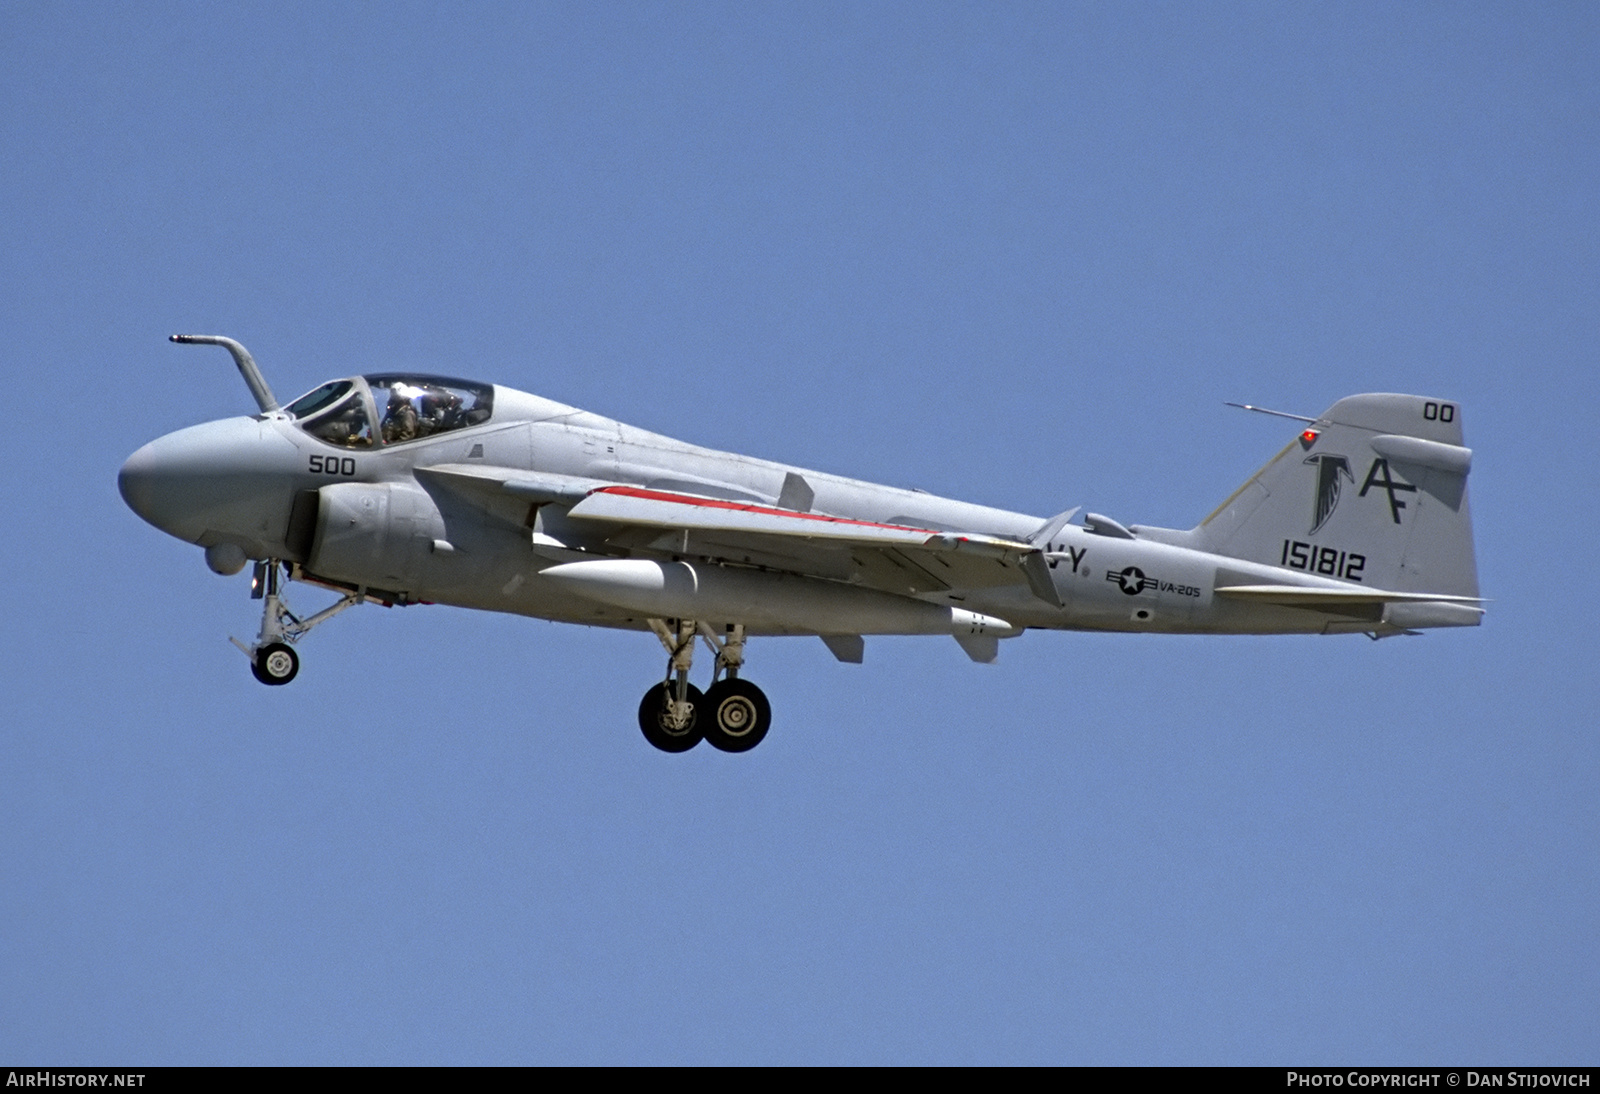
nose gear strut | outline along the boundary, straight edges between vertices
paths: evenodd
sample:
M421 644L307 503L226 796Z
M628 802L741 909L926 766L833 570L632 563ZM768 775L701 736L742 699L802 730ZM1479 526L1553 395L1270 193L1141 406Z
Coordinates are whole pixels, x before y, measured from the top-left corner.
M329 607L303 620L290 611L280 591L280 578L287 579L280 571L284 564L275 558L256 563L253 576L251 598L264 600L261 626L255 643L248 647L235 638L228 639L251 660L252 672L261 683L274 686L284 685L293 680L299 671L299 658L291 645L317 625L366 599L363 591L349 593Z

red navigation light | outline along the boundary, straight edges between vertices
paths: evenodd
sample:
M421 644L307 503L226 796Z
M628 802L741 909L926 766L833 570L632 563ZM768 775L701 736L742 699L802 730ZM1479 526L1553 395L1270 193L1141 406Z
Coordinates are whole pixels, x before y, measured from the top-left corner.
M1307 446L1312 445L1319 435L1319 431L1309 428L1300 433L1300 441Z

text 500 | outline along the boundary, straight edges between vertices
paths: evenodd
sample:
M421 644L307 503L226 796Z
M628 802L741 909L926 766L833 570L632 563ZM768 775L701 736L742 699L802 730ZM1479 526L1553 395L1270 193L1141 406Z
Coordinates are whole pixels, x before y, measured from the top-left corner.
M354 476L356 472L355 459L350 457L311 455L309 459L309 469L311 473L323 474L333 476Z

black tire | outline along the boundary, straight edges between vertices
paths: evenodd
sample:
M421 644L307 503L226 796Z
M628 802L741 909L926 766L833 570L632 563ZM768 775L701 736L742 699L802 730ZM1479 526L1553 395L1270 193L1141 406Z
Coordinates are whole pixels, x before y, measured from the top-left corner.
M648 742L656 748L668 753L681 753L693 748L702 738L702 716L704 697L700 689L691 684L687 688L686 697L691 706L690 725L681 730L670 729L666 723L667 703L670 697L665 683L658 683L646 692L639 706L639 726Z
M761 742L770 728L771 710L769 702L759 687L743 679L724 679L712 685L701 702L700 715L705 739L720 751L735 753L748 751Z
M299 669L299 660L292 648L283 643L270 643L257 650L252 662L252 671L258 681L269 686L280 686L288 683L296 677Z

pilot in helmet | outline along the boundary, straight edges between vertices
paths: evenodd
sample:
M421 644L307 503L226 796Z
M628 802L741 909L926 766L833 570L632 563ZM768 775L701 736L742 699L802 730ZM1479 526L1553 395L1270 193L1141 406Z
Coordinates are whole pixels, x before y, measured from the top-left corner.
M416 438L419 434L419 424L418 415L412 401L413 396L419 393L409 385L397 382L392 389L384 412L383 435L384 443L395 443Z

